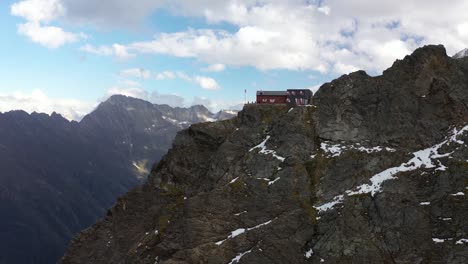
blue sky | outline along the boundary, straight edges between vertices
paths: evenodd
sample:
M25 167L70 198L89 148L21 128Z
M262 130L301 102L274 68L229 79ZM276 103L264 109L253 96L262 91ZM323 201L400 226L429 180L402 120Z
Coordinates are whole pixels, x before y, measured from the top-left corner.
M0 87L0 112L15 109L46 112L58 111L70 119L78 119L111 94L121 93L171 105L188 106L195 103L204 103L213 110L230 107L243 102L243 90L248 89L248 100L254 100L255 90L282 90L290 88L315 88L324 82L361 68L374 75L391 65L394 60L412 52L417 47L426 44L444 44L450 54L468 46L468 22L463 11L468 7L464 1L454 1L450 8L435 1L411 1L420 5L417 12L404 4L397 7L390 1L383 1L377 5L371 1L351 0L344 3L331 0L316 1L244 0L217 1L213 0L135 0L130 2L123 0L96 1L88 0L8 0L0 2ZM433 20L434 15L438 17L438 21Z

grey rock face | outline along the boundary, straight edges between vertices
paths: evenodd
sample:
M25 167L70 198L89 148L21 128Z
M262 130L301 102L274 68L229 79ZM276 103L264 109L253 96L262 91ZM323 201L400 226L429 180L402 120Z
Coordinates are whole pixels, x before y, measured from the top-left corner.
M319 106L316 114L317 124L317 131L323 139L337 141L341 140L354 142L367 141L373 144L386 144L394 146L405 146L411 149L416 149L427 145L444 135L446 128L451 125L462 124L468 121L468 95L466 91L468 79L466 62L451 59L446 55L445 50L442 46L429 46L417 50L411 55L400 61L396 61L392 67L384 72L382 76L372 77L361 71L346 75L330 83L323 85L314 97L315 104Z
M315 107L297 107L292 110L280 105L247 105L237 118L226 121L194 125L178 134L171 149L159 164L155 165L146 183L120 198L104 219L74 238L62 263L320 263L466 263L468 259L468 203L466 199L468 184L468 122L467 118L468 66L465 62L447 57L442 46L428 46L397 62L381 76L372 78L363 72L350 74L323 86L314 97Z

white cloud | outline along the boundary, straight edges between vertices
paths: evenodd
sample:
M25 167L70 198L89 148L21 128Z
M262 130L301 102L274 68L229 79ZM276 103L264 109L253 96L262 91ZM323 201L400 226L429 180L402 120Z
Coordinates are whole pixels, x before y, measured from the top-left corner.
M162 94L155 91L149 96L149 101L155 104L166 104L172 107L184 107L186 104L186 100L184 97L174 94Z
M67 9L67 21L77 24L94 25L100 28L114 28L118 27L131 28L137 28L141 22L157 9L171 3L171 0L137 0L133 1L123 0L107 0L103 1L89 0L60 0Z
M179 71L177 72L176 73L177 77L184 80L188 81L192 81L192 78L183 72Z
M323 73L347 73L356 69L363 69L377 73L391 65L395 59L401 58L423 44L445 44L450 55L468 46L468 35L465 12L468 8L468 2L461 0L454 0L449 4L434 0L419 0L409 1L395 5L394 1L386 0L376 2L360 0L339 1L335 0L311 1L293 0L289 1L267 0L260 1L248 0L237 0L225 1L203 0L184 1L180 0L166 1L161 0L151 4L146 1L140 0L141 4L152 10L164 7L179 15L203 17L210 23L226 22L238 27L238 31L233 32L211 29L190 29L186 31L159 34L150 40L124 44L130 52L137 54L162 54L187 58L195 58L206 63L239 66L253 66L261 70L278 69L301 70L311 70ZM116 13L106 18L117 19L122 13L113 8ZM126 10L124 1L115 1L122 10Z
M157 80L174 79L177 77L176 73L169 71L163 71L165 72L156 73L155 75Z
M101 56L114 56L118 58L118 59L125 60L135 57L135 54L132 54L128 52L128 48L122 45L116 44L109 46L102 45L97 47L89 44L86 44L80 48L80 50L89 53Z
M60 0L25 0L12 5L10 10L12 15L23 17L27 22L18 25L18 33L29 38L34 42L49 48L57 48L67 43L72 43L88 37L84 33L73 33L64 31L62 28L55 26L49 26L48 23L60 17L65 15L65 9Z
M132 68L130 69L122 70L119 74L120 76L129 78L133 78L148 79L151 77L151 72L147 70L140 68Z
M203 71L212 72L221 72L225 70L226 68L227 67L223 64L212 64L207 67L202 69Z
M103 56L110 56L114 55L114 51L112 47L106 46L95 47L95 46L88 44L85 45L80 48L81 52L82 51L93 54Z
M338 62L336 63L335 64L333 69L334 71L335 72L339 74L345 74L359 70L356 66L347 64L343 64L343 63Z
M114 44L113 46L112 44L113 52L117 58L124 60L129 59L135 57L135 55L128 52L128 51L127 47L118 44Z
M139 87L142 85L139 82L131 80L125 79L121 80L119 80L119 83L123 85L129 87L127 86L132 87Z
M61 28L52 26L42 26L38 23L34 22L27 22L29 23L19 24L18 27L18 33L28 37L34 42L46 47L51 48L57 48L67 43L75 42L86 37L84 34L77 34L66 32Z
M15 3L11 7L11 14L17 16L23 17L28 21L37 23L42 22L49 22L65 14L65 9L63 5L60 0L27 0Z
M211 90L216 90L221 88L217 81L211 78L202 76L195 76L193 79L198 85L204 89Z
M240 110L244 107L242 106L244 105L242 101L234 100L212 100L205 97L195 96L191 102L190 105L203 105L212 112L217 112L221 110Z
M104 100L113 95L123 95L127 96L141 99L146 100L148 100L148 93L145 89L138 87L112 87L107 91L107 95Z
M70 120L80 120L83 116L91 111L96 105L96 103L82 101L74 99L54 98L48 97L41 89L36 89L29 93L20 91L14 92L10 94L0 94L0 112L5 112L13 110L23 110L29 113L37 112L50 114L54 112L60 113L61 115Z
M209 77L203 76L196 76L192 77L183 72L179 71L178 72L168 71L156 72L154 73L148 70L141 68L131 68L120 71L119 76L126 78L136 78L145 80L153 78L157 80L173 80L177 78L190 82L196 83L202 88L208 90L216 90L222 88L215 79Z
M329 15L331 11L330 7L326 6L321 6L323 7L318 7L317 10L318 11L326 15Z
M144 41L117 44L97 47L89 45L83 46L82 50L97 54L125 59L131 58L139 54L161 54L187 58L194 58L208 64L222 64L228 66L252 66L262 70L280 69L317 71L322 74L331 72L337 74L345 73L358 68L377 73L390 66L393 61L411 52L419 46L426 44L444 44L450 55L468 46L468 28L466 20L467 0L452 0L449 4L438 0L414 0L396 4L392 1L342 0L307 1L299 0L282 1L278 0L229 0L225 1L213 0L137 0L133 1L119 0L100 1L90 0L26 0L12 5L11 14L25 18L30 23L36 23L40 28L52 22L63 22L68 25L90 25L96 27L133 27L140 24L158 9L167 8L173 15L204 18L210 26L203 29L189 29L181 32L161 33ZM227 23L235 26L235 31L226 31L214 29L210 24ZM74 39L69 35L64 40Z

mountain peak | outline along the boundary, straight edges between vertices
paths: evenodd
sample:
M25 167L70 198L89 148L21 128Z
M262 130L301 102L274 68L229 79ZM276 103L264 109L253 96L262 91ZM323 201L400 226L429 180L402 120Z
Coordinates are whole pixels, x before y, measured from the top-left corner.
M125 105L140 104L151 104L151 103L142 99L137 98L129 96L118 94L110 96L106 101L102 102L104 103L117 104Z
M468 57L468 48L466 48L462 50L456 53L456 54L451 57L455 59L460 59L466 57Z
M160 263L235 263L243 256L242 263L322 263L324 258L327 263L443 262L460 252L466 238L465 225L468 209L464 200L468 147L463 143L468 141L468 62L450 59L442 46L426 46L397 62L381 76L371 77L362 72L346 75L323 86L313 99L314 106L289 108L285 105L246 105L239 115L229 121L198 124L178 133L167 155L153 170L144 186L127 194L109 212L106 219L83 232L72 243L63 263L111 262L116 263L147 263L156 259ZM357 216L351 221L346 221L348 215ZM443 245L443 250L429 250ZM387 232L381 238L380 230Z

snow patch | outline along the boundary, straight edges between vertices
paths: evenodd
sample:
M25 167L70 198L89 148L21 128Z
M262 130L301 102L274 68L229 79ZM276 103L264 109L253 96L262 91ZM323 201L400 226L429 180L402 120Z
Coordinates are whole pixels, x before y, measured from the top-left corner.
M433 238L432 239L434 243L444 243L445 241L445 239Z
M429 205L432 203L428 202L421 202L420 205Z
M332 144L328 142L325 142L321 143L321 149L326 153L331 155L331 157L337 157L341 155L343 151L350 150L356 150L360 152L365 152L369 154L383 151L384 150L388 152L396 152L396 149L391 148L387 147L384 148L379 146L373 147L366 147L359 145L361 144L351 145L347 146L339 144Z
M170 122L174 124L181 125L190 125L190 122L186 121L179 121L175 119L170 118L166 116L162 116L163 119Z
M385 181L397 178L395 175L401 172L413 171L420 168L433 168L441 170L445 170L447 168L437 159L445 157L449 157L454 152L441 154L438 152L442 147L451 143L464 144L464 142L457 139L457 137L467 131L468 131L468 125L459 130L453 128L452 135L442 142L433 146L413 153L413 158L397 167L393 167L385 170L375 175L369 179L372 184L365 184L355 187L356 191L348 190L344 193L348 196L370 193L372 196L381 191L381 186ZM316 207L315 208L321 212L326 211L332 208L337 204L341 203L344 199L344 195L339 195L334 197L332 201L323 205ZM330 146L323 142L321 147L327 152L332 153L333 157L341 154L342 148L338 145ZM437 161L437 165L433 163L433 159Z
M260 149L259 153L266 155L272 154L271 155L282 162L284 162L285 158L278 155L277 155L276 151L267 149L266 144L271 137L271 136L268 135L265 140L258 145L250 149L249 152L251 152L255 150L256 149Z
M457 241L456 242L457 246L458 245L467 243L468 245L468 239L463 239L465 238L461 239Z
M239 254L229 262L229 264L238 263L239 263L239 262L243 256L252 252L252 250L250 250Z
M313 207L319 211L319 212L323 212L328 210L332 208L336 205L342 203L344 199L344 195L337 195L339 196L335 196L332 201L324 204L320 206L315 206Z
M267 181L269 186L272 185L279 180L280 180L281 177L279 177L273 180L267 179L269 178L261 178L262 180Z
M247 211L245 211L238 213L234 214L235 216L239 216L243 214L247 213Z
M307 259L311 258L314 253L312 248L310 249L306 252L305 252L304 256L305 254L306 259Z
M231 184L237 181L239 177L236 177L236 178L230 181L230 185Z
M270 224L271 222L272 224L272 220L270 220L266 222L250 228L240 228L233 231L231 233L226 239L216 242L215 244L219 246L229 239L235 238L236 237L246 232L254 230L259 228Z
M459 193L451 194L451 196L462 196L466 195L462 192L457 192Z

